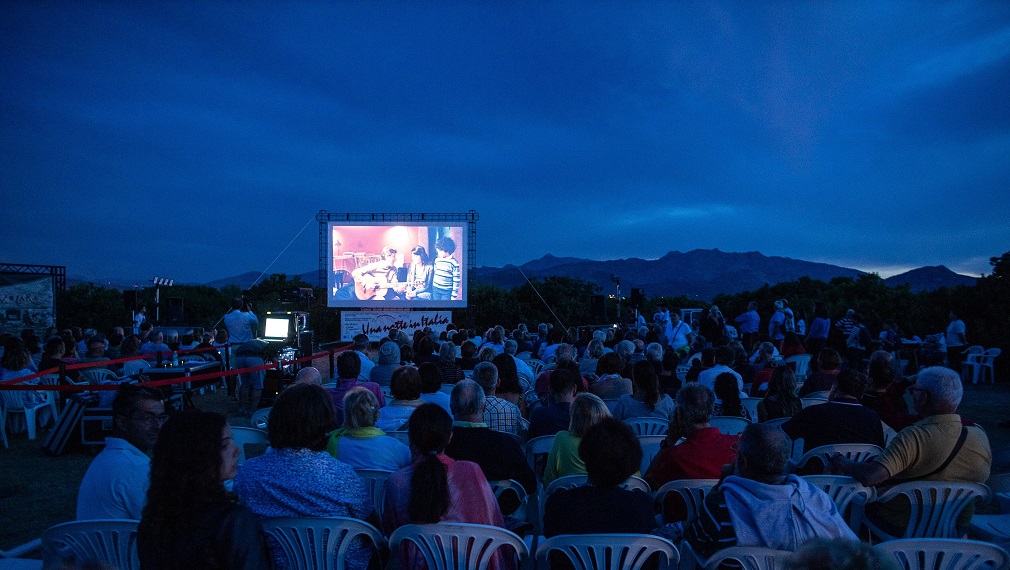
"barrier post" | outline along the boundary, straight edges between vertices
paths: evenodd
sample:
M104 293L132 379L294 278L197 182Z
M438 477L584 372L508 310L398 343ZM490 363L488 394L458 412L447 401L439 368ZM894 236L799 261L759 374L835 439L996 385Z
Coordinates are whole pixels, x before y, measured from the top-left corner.
M161 351L157 351L156 354L156 366L161 368L162 364L162 355Z
M58 383L61 384L66 383L70 383L66 373L66 363L61 360L59 366L59 373L60 377ZM2 426L0 426L0 429L2 429Z
M225 362L225 370L231 370L230 359L230 351L231 343L229 342L224 346L225 350L225 356L224 354Z
M335 366L334 351L331 347L328 351L329 355L330 379L332 380L335 376Z

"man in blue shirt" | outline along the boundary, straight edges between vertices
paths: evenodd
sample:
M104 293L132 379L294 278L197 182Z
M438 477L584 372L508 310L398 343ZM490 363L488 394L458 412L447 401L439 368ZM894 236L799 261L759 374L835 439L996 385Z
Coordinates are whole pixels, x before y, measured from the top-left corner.
M760 317L757 311L757 303L753 301L748 303L748 310L744 313L736 317L734 321L739 324L739 331L741 335L744 348L749 352L751 351L755 337L759 329L760 323Z

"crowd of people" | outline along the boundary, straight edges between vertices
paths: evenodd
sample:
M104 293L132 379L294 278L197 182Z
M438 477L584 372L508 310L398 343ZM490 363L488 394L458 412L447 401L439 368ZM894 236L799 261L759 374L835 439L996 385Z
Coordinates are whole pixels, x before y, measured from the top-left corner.
M344 516L368 521L388 535L404 524L452 521L485 524L531 533L529 522L505 517L489 482L513 479L531 496L561 476L586 475L589 485L555 492L545 503L543 534L654 533L689 544L703 557L735 544L793 550L819 538L857 540L828 496L789 469L793 442L802 438L806 449L828 444L863 443L881 446L882 454L864 463L835 458L820 469L849 475L869 486L884 487L908 480L985 482L993 459L984 431L956 413L962 393L959 373L936 365L904 377L892 349L865 354L864 334L852 331L845 355L827 345L827 327L862 327L858 313L832 323L819 307L808 324L804 313L794 314L779 300L763 331L756 305L735 319L740 328L734 331L714 306L698 323L685 323L676 309L659 308L651 322L628 327L565 330L542 324L535 330L497 326L479 336L474 330L417 331L412 338L396 329L376 344L361 334L338 356L331 380L310 366L299 371L295 383L279 393L269 413L269 451L238 466L238 452L225 416L193 410L167 415L161 394L141 386L122 386L112 405L113 433L81 482L77 508L78 519L139 519L139 549L145 568L181 568L206 559L223 568L286 567L281 551L263 536L261 520L281 516ZM47 339L39 365L67 358L109 358L112 349L140 351L215 344L215 334L166 339L157 334L76 338ZM654 492L667 482L686 479L719 480L693 520L657 520L651 496L621 486L631 475L640 475ZM667 423L666 441L650 463L642 464L643 448L626 420L650 418ZM388 471L382 510L377 512L356 469ZM236 393L242 413L256 409L263 378L243 377ZM909 514L907 505L883 505L867 511L881 525L896 529ZM527 461L523 441L553 435L551 451L531 466ZM740 416L752 422L740 435L724 434L710 422L716 416ZM809 376L802 383L786 358L813 350ZM16 369L27 349L5 343L3 373ZM356 543L347 557L349 567L368 567L369 548ZM827 403L803 408L799 398L810 392L827 392ZM755 418L741 402L760 397ZM249 365L264 358L262 347L251 349ZM409 549L402 553L414 568L417 553ZM492 567L508 567L511 561L498 557ZM388 434L406 431L408 444Z

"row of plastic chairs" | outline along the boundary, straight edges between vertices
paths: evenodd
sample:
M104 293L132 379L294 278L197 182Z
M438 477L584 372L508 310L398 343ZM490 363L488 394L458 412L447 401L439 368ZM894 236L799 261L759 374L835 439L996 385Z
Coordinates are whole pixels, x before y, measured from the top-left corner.
M994 364L995 360L1001 353L1001 349L997 348L986 349L978 344L970 347L964 351L965 358L962 364L962 378L966 379L969 374L974 384L979 383L980 379L984 384L987 370L988 372L990 381L995 385L995 371Z
M519 536L507 530L491 526L450 522L399 527L387 540L376 528L362 521L343 517L265 518L263 525L265 533L275 539L292 569L344 569L347 551L357 537L369 542L381 568L387 555L400 559L399 567L406 568L406 544L411 544L430 570L470 569L485 570L499 550L503 556L511 555L515 568L551 568L554 556L565 557L575 569L612 570L638 569L652 560L659 569L673 569L680 565L682 553L671 541L653 535L619 534L563 535L548 538L532 548ZM42 539L43 554L47 561L62 559L74 562L101 561L125 570L140 569L137 553L137 521L98 520L67 523L48 528ZM908 570L963 570L979 568L1010 569L1010 556L1003 548L983 542L957 539L903 539L880 544L873 547ZM783 568L793 553L764 548L739 546L721 550L706 560L699 560L687 543L682 543L686 560L712 570L731 560L746 570L767 570Z

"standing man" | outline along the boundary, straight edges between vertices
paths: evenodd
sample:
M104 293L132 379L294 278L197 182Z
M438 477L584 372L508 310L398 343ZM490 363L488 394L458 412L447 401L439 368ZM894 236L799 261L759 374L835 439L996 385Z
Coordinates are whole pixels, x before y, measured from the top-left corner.
M690 325L681 320L681 313L680 309L675 309L669 312L670 321L668 328L667 336L671 349L681 358L686 357L690 351L690 347L694 339L694 334Z
M962 368L963 354L964 348L967 343L965 335L966 331L965 323L960 319L954 310L949 310L949 323L947 327L945 339L947 348L948 366L960 374Z
M742 340L744 348L749 354L753 348L753 343L758 332L760 324L760 317L757 311L757 303L753 301L748 303L746 312L736 317L734 320L739 326L739 331L742 336Z
M147 306L141 306L138 312L135 313L133 321L134 325L133 330L134 334L139 335L141 326L146 322L146 318Z
M224 323L229 335L230 342L235 345L240 345L256 338L259 322L255 314L252 312L251 303L247 302L241 297L235 297L232 301L232 308L224 317Z
M105 449L95 457L84 476L78 493L76 513L77 520L112 519L125 519L140 520L146 501L146 494L149 483L150 461L147 453L155 444L162 425L167 418L163 401L160 394L150 388L128 385L117 391L112 408L112 435L106 438Z

